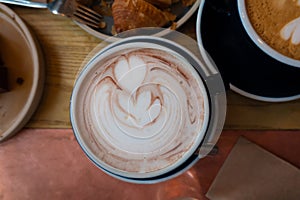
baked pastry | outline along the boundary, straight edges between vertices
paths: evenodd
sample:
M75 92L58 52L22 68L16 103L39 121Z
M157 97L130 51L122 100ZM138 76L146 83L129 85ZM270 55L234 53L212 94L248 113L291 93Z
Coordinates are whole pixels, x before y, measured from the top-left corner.
M182 4L187 7L190 6L191 6L197 1L195 0L182 0Z
M172 0L144 0L146 1L153 5L154 5L160 8L165 8L170 7L173 2Z
M114 20L114 24L116 32L119 33L128 30L143 27L162 27L175 20L175 16L167 11L163 11L157 8L153 5L143 0L114 0L114 2L112 5L112 15Z

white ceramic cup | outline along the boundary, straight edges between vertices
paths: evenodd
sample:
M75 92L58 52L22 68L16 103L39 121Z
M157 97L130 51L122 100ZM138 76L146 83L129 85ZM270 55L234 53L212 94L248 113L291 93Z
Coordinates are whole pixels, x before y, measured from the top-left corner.
M245 0L238 0L238 10L242 24L243 24L244 28L249 36L256 45L264 52L273 58L285 64L295 67L300 67L300 61L289 57L282 54L272 48L266 43L264 41L257 33L253 27L250 21L247 13L246 4Z
M81 72L75 84L71 100L71 119L74 132L81 146L92 161L105 171L120 177L124 177L132 179L147 179L164 175L177 168L187 161L195 152L200 145L206 132L209 119L209 100L204 83L197 72L189 62L183 57L171 49L154 43L144 42L130 42L118 46L114 43L103 50L92 59ZM154 66L150 57L149 64L153 66L153 70L144 71L142 62L135 57L135 51L145 51L149 49L159 51L163 56L162 65L175 64L179 67L172 69L174 73L165 71L155 72L157 64L154 57ZM112 69L106 68L107 72L113 70L112 75L117 87L113 88L114 84L105 85L102 81L105 75L95 82L91 81L103 72L101 66L111 62L117 62ZM157 85L161 85L160 94L162 98L157 98L148 110L142 106L148 107L148 88L152 91L157 89ZM136 66L130 66L128 71L125 59L119 62L113 59L128 52L134 52L133 57L129 57L128 63L135 62ZM90 107L92 103L96 105L94 109L84 109L83 106ZM179 87L185 79L188 81L183 89ZM191 93L184 90L190 84ZM188 115L200 114L192 117L194 119L189 119ZM192 109L185 105L190 102ZM88 92L91 88L96 87L94 91ZM123 91L119 93L118 87L121 87ZM145 88L146 92L138 93ZM156 73L152 78L151 73ZM138 122L134 120L142 118ZM147 112L145 116L142 112ZM107 119L103 113L107 114ZM123 114L128 113L127 117ZM167 104L170 99L170 105ZM179 80L175 80L176 76Z

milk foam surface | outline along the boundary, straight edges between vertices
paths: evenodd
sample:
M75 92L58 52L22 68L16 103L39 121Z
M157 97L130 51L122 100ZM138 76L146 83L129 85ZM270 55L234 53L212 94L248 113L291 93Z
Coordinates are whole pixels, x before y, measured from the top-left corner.
M286 0L246 0L246 5L249 18L255 30L258 34L270 47L283 54L291 58L295 59L300 60L300 1Z
M150 48L137 49L124 50L119 54L108 58L96 64L95 69L87 75L81 88L76 111L84 114L78 116L79 130L91 150L97 157L104 167L118 171L127 172L145 173L154 172L175 164L190 150L197 147L201 131L205 126L205 120L209 113L206 92L202 81L193 67L182 59L164 51Z

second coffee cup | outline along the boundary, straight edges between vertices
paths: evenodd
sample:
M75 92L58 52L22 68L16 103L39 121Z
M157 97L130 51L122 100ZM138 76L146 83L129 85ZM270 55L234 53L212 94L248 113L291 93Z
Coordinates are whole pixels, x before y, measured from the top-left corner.
M241 20L244 27L249 36L258 47L263 51L273 58L285 64L296 67L300 67L300 1L285 1L263 0L238 0L238 8Z

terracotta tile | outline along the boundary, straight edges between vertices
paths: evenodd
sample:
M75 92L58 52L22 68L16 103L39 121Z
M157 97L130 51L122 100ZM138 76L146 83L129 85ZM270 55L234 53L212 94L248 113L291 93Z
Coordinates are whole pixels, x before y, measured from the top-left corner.
M193 197L199 199L206 199L205 194L221 166L240 135L242 135L266 149L300 168L300 131L279 132L269 131L224 131L222 134L218 143L219 151L217 155L207 157L199 161L195 166L185 173L176 178L162 183L149 185L141 185L128 183L118 180L107 175L91 163L80 148L75 138L71 129L24 129L17 135L5 142L0 144L0 200L28 199L32 200L37 199L107 199L112 200L116 199L171 200L171 199L178 200L183 197Z
M193 168L187 173L170 181L158 184L148 185L142 185L127 183L108 176L91 163L82 151L74 137L72 130L43 130L25 129L14 137L5 142L0 145L0 200L21 199L57 199L107 199L111 200L116 199L164 199L164 200L182 197L187 194L202 198L199 192L200 188L199 182L194 175L195 170Z

